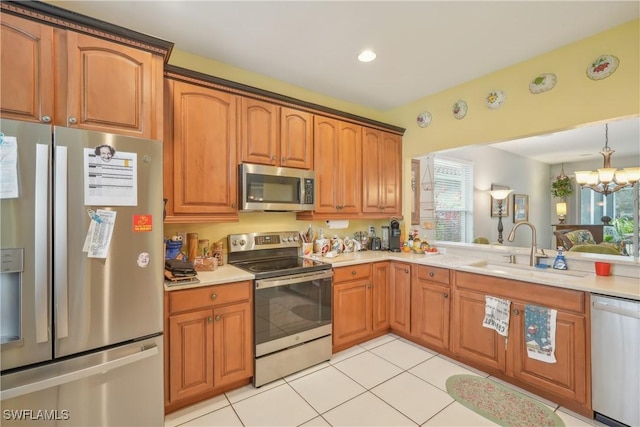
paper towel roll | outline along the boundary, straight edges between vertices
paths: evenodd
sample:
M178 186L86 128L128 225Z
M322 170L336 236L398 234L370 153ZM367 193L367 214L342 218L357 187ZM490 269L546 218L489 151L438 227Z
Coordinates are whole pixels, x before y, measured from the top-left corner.
M349 227L349 221L347 220L327 220L326 223L329 229L345 229Z

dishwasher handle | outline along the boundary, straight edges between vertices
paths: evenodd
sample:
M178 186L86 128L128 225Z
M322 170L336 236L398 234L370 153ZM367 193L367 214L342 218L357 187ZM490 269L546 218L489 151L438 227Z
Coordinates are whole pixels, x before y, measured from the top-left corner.
M640 319L640 311L632 310L623 308L609 304L605 302L597 301L592 301L592 307L597 310L614 313L624 316L633 318Z

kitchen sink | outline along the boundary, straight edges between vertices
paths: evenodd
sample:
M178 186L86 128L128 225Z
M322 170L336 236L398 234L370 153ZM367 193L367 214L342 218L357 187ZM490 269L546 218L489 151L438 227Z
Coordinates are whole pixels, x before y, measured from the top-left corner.
M511 264L494 263L486 261L482 261L466 266L481 272L483 271L488 273L509 276L515 278L526 278L541 279L557 281L571 281L589 276L587 272L577 272L564 270L542 269L526 266L518 266Z

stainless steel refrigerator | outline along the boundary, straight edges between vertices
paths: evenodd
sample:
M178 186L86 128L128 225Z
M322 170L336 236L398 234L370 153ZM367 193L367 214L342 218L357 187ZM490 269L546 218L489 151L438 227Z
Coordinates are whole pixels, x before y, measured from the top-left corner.
M163 256L162 143L157 141L2 119L0 123L0 260L0 368L1 425L109 426L163 425Z

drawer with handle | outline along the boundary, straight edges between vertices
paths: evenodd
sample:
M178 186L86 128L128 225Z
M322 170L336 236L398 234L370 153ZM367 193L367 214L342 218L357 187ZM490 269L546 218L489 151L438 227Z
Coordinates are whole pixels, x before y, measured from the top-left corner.
M170 292L169 299L169 312L173 313L191 310L199 308L221 305L236 302L250 300L252 293L252 281L245 281L236 283L208 286L204 287Z

